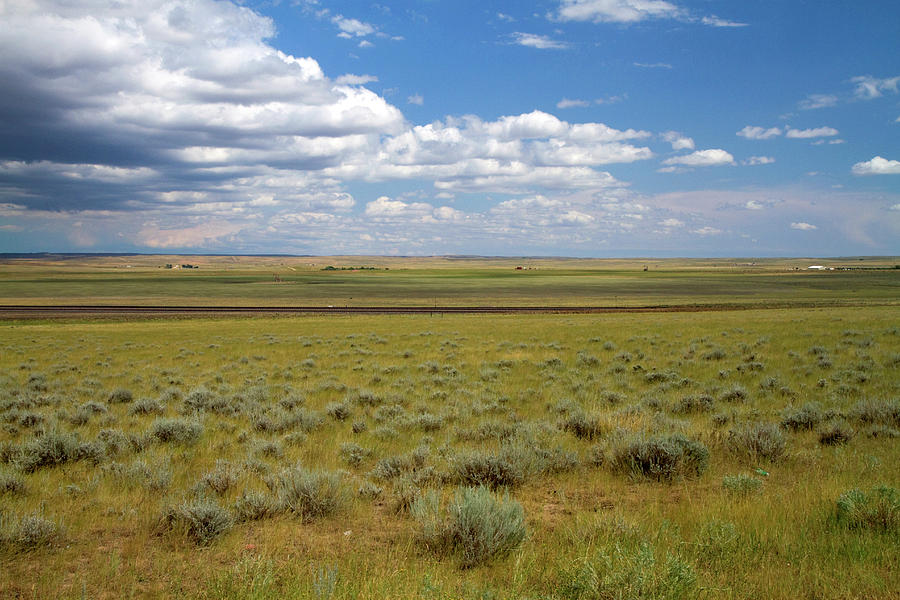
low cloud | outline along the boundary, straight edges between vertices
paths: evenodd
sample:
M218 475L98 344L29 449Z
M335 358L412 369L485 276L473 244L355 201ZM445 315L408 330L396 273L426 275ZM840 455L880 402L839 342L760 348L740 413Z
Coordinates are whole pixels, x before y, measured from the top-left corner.
M836 106L838 102L838 97L833 95L821 94L812 94L798 104L801 110L811 110Z
M804 222L793 222L789 225L791 229L805 231L810 231L818 229L818 227L814 225Z
M776 162L774 158L766 156L752 156L741 163L748 166L754 166L772 164Z
M693 150L695 146L693 139L674 131L670 131L662 134L662 139L666 142L670 143L673 150Z
M791 128L788 128L785 134L786 138L799 139L808 139L822 137L829 137L839 135L839 130L829 127L820 127L809 129L799 130Z
M674 157L664 160L662 164L669 165L682 165L692 167L699 167L714 166L731 165L735 162L733 156L725 150L719 149L709 149L697 151L687 155Z
M578 107L586 107L590 106L591 102L584 100L564 98L558 102L556 106L560 109L564 109Z
M768 128L749 125L738 131L736 135L752 140L767 140L782 135L782 130L776 127Z
M880 97L888 93L896 94L900 85L900 76L880 79L868 75L864 76L858 76L850 79L856 86L854 93L856 97L864 100L868 100Z
M566 49L571 46L566 42L554 40L544 35L533 34L529 33L516 32L511 35L514 44L522 46L545 50L550 49L555 50Z
M870 160L854 164L852 168L852 173L859 176L900 174L900 161L887 159L877 156Z

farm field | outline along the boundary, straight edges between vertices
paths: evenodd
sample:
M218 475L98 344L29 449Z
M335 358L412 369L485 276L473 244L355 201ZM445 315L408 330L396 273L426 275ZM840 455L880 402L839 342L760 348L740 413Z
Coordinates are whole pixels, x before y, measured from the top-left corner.
M105 321L0 322L0 597L377 598L896 598L900 589L900 328L894 272L865 273L866 306L629 315L374 316ZM4 271L3 297L23 300L26 289L44 290L34 277L27 285ZM36 291L34 298L81 298L62 283L59 295ZM837 281L838 272L801 275L804 281ZM854 292L834 286L825 295L838 303ZM743 284L748 298L765 303L766 295Z

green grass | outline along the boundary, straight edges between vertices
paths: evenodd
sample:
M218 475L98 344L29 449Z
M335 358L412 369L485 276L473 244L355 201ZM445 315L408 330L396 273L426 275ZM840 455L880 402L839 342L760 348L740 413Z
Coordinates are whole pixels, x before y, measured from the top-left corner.
M413 305L597 305L608 306L718 304L757 306L801 304L808 305L837 305L867 303L894 303L900 298L900 270L888 268L893 261L869 261L865 270L814 272L804 271L806 263L798 261L770 261L751 267L742 262L721 260L713 263L682 259L655 261L646 273L640 262L585 260L456 260L378 259L386 270L366 271L321 271L323 262L310 266L311 259L285 258L271 264L248 258L237 264L226 263L225 258L189 257L174 262L203 262L202 269L172 270L158 268L161 264L175 260L170 257L133 257L136 268L123 268L120 258L49 265L33 261L9 261L0 271L0 304L132 304L316 306ZM846 260L835 264L857 267L857 262ZM515 270L523 261L530 270Z
M373 598L590 598L619 593L638 597L781 598L898 597L900 545L896 528L856 524L884 521L885 510L844 509L883 486L900 489L898 414L900 330L893 305L837 308L633 315L425 316L210 319L121 322L0 323L0 467L2 523L0 597ZM520 539L518 525L499 551L468 561L463 533L448 537L447 552L422 552L423 524L409 508L430 497L437 534L448 531L459 485L493 484L492 498L507 500L512 523L520 505L527 535ZM616 453L636 440L656 440L675 449L674 476L641 476L617 466ZM733 432L755 431L768 427L783 437L784 449L775 461L735 444ZM839 423L856 432L843 444L821 445L820 432ZM488 535L466 525L467 536Z

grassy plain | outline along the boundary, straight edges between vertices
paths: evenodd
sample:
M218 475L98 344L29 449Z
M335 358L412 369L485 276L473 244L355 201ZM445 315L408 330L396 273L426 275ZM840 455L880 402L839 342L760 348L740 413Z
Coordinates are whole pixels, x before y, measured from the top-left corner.
M633 315L401 316L18 322L0 322L0 597L381 598L900 598L900 400L900 332L894 271L801 274L803 278L861 276L849 290L828 284L832 303L849 302L856 290L867 290L856 306ZM440 544L420 498L446 503L478 482L522 509L526 536L506 554L474 562ZM599 269L593 277L641 278L644 271ZM723 288L710 277L705 288L683 296L703 300ZM740 286L746 296L765 301L751 277ZM80 297L70 286L59 284L63 301ZM626 301L646 304L639 287ZM4 271L4 297L15 276ZM456 286L451 271L441 289ZM488 285L478 298L497 297Z
M899 258L749 260L745 259L717 260L680 259L662 260L495 259L344 257L197 257L129 256L123 257L6 260L0 267L0 304L153 304L254 306L491 305L529 306L541 304L615 306L674 304L732 304L746 306L801 304L822 306L896 302L900 299L900 269L893 269ZM843 271L809 272L807 266L822 262ZM199 269L165 269L164 265L193 264ZM358 270L351 267L369 267L374 270ZM341 270L325 271L329 265Z

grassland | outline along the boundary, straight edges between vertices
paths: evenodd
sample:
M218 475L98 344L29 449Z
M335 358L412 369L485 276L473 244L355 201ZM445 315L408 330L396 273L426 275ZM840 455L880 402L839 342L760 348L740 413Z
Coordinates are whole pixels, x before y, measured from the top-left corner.
M198 257L91 257L56 261L9 261L0 268L0 303L49 304L110 303L256 305L357 303L364 304L729 304L741 311L581 315L400 315L104 320L0 321L0 598L542 598L900 598L900 336L898 276L891 259L845 261L862 270L810 273L794 269L817 261L534 261L518 272L515 260L207 258L198 270L167 270L156 263L202 262ZM327 265L377 267L381 271L321 271Z
M793 305L822 306L896 303L900 297L900 258L830 260L808 259L753 261L745 260L650 260L646 261L550 259L392 259L368 257L291 258L287 257L195 257L131 256L126 257L8 260L0 266L0 304L88 304L280 306L483 305L533 306L542 304L607 306L721 304L755 307ZM805 267L821 262L844 271L810 272ZM193 264L198 269L165 269L164 265ZM323 271L328 265L343 270Z

